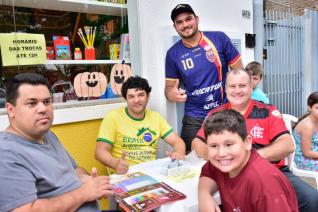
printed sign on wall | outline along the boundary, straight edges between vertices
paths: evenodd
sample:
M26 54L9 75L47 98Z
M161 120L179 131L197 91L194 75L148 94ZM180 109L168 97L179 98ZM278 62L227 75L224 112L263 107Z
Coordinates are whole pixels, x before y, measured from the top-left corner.
M40 64L46 64L46 47L45 38L43 34L18 33L0 33L0 44L1 48L2 62L3 66L27 65Z

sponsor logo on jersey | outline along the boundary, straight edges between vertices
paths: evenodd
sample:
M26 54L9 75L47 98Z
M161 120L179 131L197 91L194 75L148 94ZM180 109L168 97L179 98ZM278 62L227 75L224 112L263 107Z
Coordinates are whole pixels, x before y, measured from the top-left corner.
M192 51L193 53L200 50L201 48L198 47L198 48L193 49Z
M213 95L214 94L210 94L206 99L207 102L212 101L214 100Z
M144 134L143 137L144 141L148 142L152 141L152 135L148 132Z
M220 82L211 86L198 89L194 90L192 93L192 95L200 95L211 92L218 89L222 86L222 82Z
M262 128L258 125L254 126L251 130L250 133L253 137L253 138L257 139L255 138L261 138L259 139L263 138L263 136L264 128Z
M153 136L157 135L156 134L156 132L147 127L148 128L142 128L138 130L137 137L142 136L142 139L146 142L151 142L153 140Z
M211 109L219 106L218 102L216 102L218 101L214 102L204 105L203 109L204 107L204 110L210 110Z
M182 59L189 56L191 54L188 53L186 53L181 56Z
M272 113L272 115L277 117L282 118L282 117L281 113L277 110L273 110Z
M213 52L212 47L208 45L207 44L204 48L204 49L206 52L206 57L209 61L213 63L215 60L215 56Z

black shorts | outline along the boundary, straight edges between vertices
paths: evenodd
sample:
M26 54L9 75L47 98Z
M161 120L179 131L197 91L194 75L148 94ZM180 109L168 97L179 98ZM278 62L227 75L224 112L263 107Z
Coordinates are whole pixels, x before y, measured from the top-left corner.
M196 136L197 131L201 128L202 123L203 123L205 118L193 117L184 115L182 122L183 124L182 128L181 137L184 141L186 145L186 151L187 153L191 151L191 145L192 141Z

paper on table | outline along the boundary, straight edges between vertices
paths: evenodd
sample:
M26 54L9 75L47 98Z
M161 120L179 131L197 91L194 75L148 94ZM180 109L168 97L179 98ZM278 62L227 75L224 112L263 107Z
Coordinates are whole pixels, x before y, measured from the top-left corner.
M176 166L172 166L173 162L169 162L163 165L163 169L161 170L161 174L162 174L168 179L177 183L179 183L195 178L193 177L198 177L200 174L201 169L201 165L205 162L203 159L198 157L195 151L193 151L187 155L185 161L178 161L178 163L174 163L175 165Z
M199 176L200 172L199 170L190 170L186 172L183 173L185 174L178 175L166 176L166 178L177 183L181 183Z

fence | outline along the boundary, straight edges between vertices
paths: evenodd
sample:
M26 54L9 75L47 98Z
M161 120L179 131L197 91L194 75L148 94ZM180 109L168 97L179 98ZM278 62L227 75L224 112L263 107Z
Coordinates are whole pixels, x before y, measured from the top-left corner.
M291 114L295 116L300 116L303 112L302 106L303 100L303 62L304 64L303 51L304 46L303 41L303 30L304 30L302 17L293 17L289 12L265 11L264 30L265 34L264 49L265 58L263 63L265 72L264 76L263 89L268 95L271 104L276 105L281 112Z

